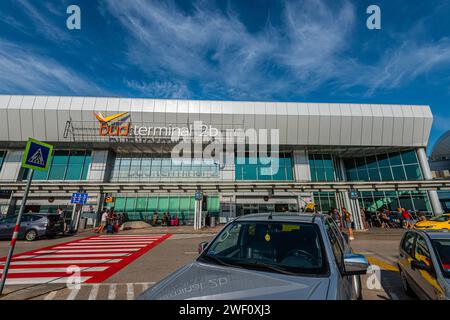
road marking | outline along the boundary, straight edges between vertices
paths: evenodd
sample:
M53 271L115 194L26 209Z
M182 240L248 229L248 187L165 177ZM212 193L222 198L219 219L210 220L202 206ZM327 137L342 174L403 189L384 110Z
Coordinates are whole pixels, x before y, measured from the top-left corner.
M144 283L142 284L143 290L144 291L145 291L149 288L150 284L151 283ZM153 282L152 284L154 284Z
M45 300L53 300L55 297L58 291L53 291L49 293L44 299Z
M12 260L11 265L41 265L52 264L50 265L57 264L84 264L89 263L87 264L109 263L116 263L121 261L123 259L84 259L82 260L52 260L34 261L36 260L30 261L13 261ZM3 268L4 263L0 263L0 268Z
M94 284L96 285L93 285L91 291L89 295L88 300L96 300L98 293L99 289L99 285L98 284Z
M75 289L71 289L69 296L68 295L67 300L75 300L75 299L78 294L80 290L80 289L73 288Z
M36 253L40 254L45 253L75 253L96 252L109 252L118 252L116 253L124 252L137 251L141 249L137 248L129 248L125 249L121 248L107 249L76 249L70 248L70 250L44 250L36 252Z
M46 277L24 278L11 278L8 276L6 281L6 285L13 285L34 284L50 284L63 283L67 283L67 281L68 277ZM84 282L92 278L91 276L88 276L84 277L80 277L80 282Z
M127 300L133 300L134 298L134 287L132 283L128 283L127 286Z
M379 266L382 269L390 271L399 272L399 271L398 267L395 266L384 261L379 259L372 256L366 256L367 259L370 264Z
M74 274L67 273L67 267L75 265L80 268L80 283L98 283L102 282L171 236L169 233L161 236L143 237L137 236L130 239L123 237L119 238L113 235L102 238L95 236L85 238L44 248L40 248L16 255L12 258L11 268L6 283L7 285L26 284L59 283L66 283L69 278L74 276ZM0 258L0 274L3 269L5 258ZM84 241L90 241L95 243L81 243ZM98 244L98 240L107 244ZM134 290L132 295L134 298Z
M184 254L189 254L198 255L198 252L194 251L186 251L188 252L184 252Z
M62 272L66 272L68 268L25 268L27 269L21 268L11 268L13 269L9 269L8 274L21 273L43 273ZM86 267L82 268L79 268L83 271L103 271L107 269L109 267ZM1 271L0 274L2 273Z
M75 258L80 257L105 257L116 256L114 257L127 256L131 254L125 253L106 253L104 254L53 254L52 253L51 258L71 258L71 257ZM42 256L29 255L25 255L20 257L22 259L27 259L32 258L30 259L37 258L42 258Z
M108 296L108 300L114 300L116 297L116 284L112 284L109 288Z
M60 246L54 248L57 249L88 249L103 248L108 249L106 248L111 248L111 244L105 245L100 245L82 244L77 243L65 246ZM137 244L139 245L134 244L124 245L120 245L114 244L114 248L141 248L147 246L144 244Z

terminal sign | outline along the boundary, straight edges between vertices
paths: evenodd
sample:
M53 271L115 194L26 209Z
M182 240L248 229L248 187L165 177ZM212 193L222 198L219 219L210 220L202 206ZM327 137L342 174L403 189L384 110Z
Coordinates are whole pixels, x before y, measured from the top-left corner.
M35 170L46 171L48 170L49 161L53 150L53 146L39 141L34 139L29 138L26 146L24 154L22 160L22 167Z

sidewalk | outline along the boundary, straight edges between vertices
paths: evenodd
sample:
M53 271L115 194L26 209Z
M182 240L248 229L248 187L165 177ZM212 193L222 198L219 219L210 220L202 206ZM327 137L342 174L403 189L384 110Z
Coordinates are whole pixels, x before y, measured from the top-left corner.
M224 225L217 225L214 227L205 227L200 230L194 230L193 226L189 226L175 226L169 227L163 226L151 227L132 229L120 231L117 233L118 235L123 234L164 234L168 233L173 234L216 234L222 229ZM80 232L84 234L93 235L99 235L91 229L87 229ZM106 235L106 232L101 233Z

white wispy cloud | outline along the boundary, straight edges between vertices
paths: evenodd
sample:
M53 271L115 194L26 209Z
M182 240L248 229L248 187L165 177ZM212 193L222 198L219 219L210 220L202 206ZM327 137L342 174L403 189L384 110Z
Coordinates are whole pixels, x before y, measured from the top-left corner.
M54 19L49 14L56 16L64 14L67 7L62 5L56 9L54 4L43 3L37 4L37 1L23 0L15 0L15 5L16 3L18 9L25 13L29 18L34 27L34 30L43 35L48 39L56 41L69 40L70 38L69 34L65 30L65 24L61 23L56 23ZM26 31L26 28L22 30Z
M104 10L113 16L130 35L128 42L128 62L137 66L151 78L156 74L163 79L174 77L183 82L199 82L203 94L231 96L238 98L271 98L291 92L300 95L330 83L338 92L358 87L369 96L380 90L397 88L437 68L448 65L450 61L450 44L448 39L426 43L417 43L407 39L389 45L379 59L373 62L362 62L349 54L355 27L355 7L349 0L341 0L337 3L321 0L285 1L282 13L282 25L274 26L269 23L259 32L250 32L236 14L230 10L225 13L219 11L206 1L196 1L188 14L173 2L147 1L142 0L126 1L103 0Z
M58 92L69 92L75 95L86 95L107 94L107 92L92 81L81 75L74 70L38 52L29 48L25 49L23 44L15 44L5 40L0 39L0 91L4 93L13 93L17 92L33 94L58 94Z
M145 97L171 98L189 99L191 97L191 93L186 85L181 83L177 83L169 81L158 81L148 82L132 80L125 80L124 82L127 87L134 90L138 92Z
M360 63L347 66L347 77L342 77L342 87L345 88L359 86L367 88L366 94L371 95L381 89L393 89L404 85L419 77L439 68L446 68L450 66L450 38L444 38L439 41L419 44L413 41L406 41L397 47L388 49L379 61L373 65L365 65Z

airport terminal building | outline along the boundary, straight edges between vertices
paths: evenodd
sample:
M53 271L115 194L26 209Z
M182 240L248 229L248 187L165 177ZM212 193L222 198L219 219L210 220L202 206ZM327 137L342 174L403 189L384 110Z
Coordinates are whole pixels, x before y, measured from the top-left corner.
M347 207L352 214L357 228L362 226L360 208L372 211L385 207L395 210L400 207L437 214L443 213L436 191L450 188L449 180L433 180L426 153L433 117L429 106L409 105L372 105L354 104L171 100L91 97L25 96L2 95L0 99L0 210L4 215L18 211L28 173L20 164L26 141L30 137L53 144L54 151L48 172L35 171L26 211L51 212L58 208L71 209L71 194L76 191L89 193L88 202L82 209L85 213L96 213L104 207L114 207L117 212L127 212L129 219L149 221L154 212L175 214L188 224L192 223L196 190L202 190L204 197L203 210L224 220L239 215L261 212L299 211L313 201L320 211L327 211L332 207ZM173 159L174 135L191 136L196 127L210 138L218 133L277 130L277 147L265 153L251 147L241 150L228 146L221 150L227 161L194 153L180 161ZM267 165L275 156L278 169L267 175ZM244 145L254 144L244 136ZM208 142L202 145L208 151Z

